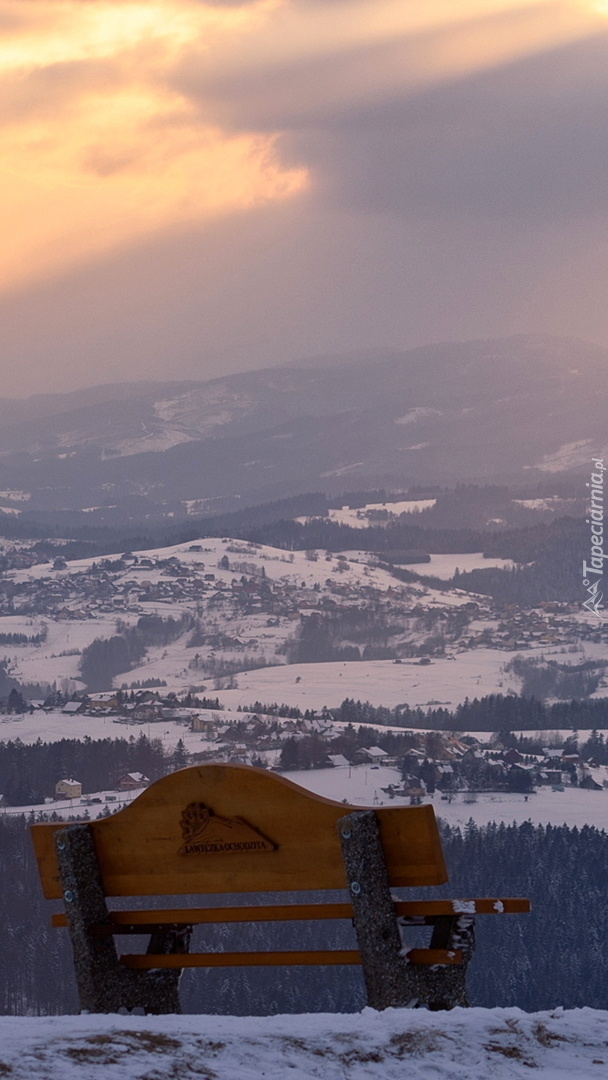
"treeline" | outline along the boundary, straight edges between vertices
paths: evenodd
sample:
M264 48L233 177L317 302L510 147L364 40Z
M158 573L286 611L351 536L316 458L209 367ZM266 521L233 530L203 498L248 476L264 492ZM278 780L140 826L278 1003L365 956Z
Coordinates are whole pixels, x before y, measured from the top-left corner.
M0 645L25 645L32 644L36 645L45 642L47 635L47 631L46 630L34 635L29 635L21 633L0 633Z
M605 975L608 928L608 835L594 828L491 824L480 828L470 823L464 831L443 826L443 846L451 882L440 889L399 891L410 900L419 897L525 896L532 900L532 913L527 916L482 916L477 919L477 949L469 970L469 994L474 1007L518 1006L525 1010L585 1007L608 1009L608 986ZM13 1015L75 1013L78 1007L68 932L50 929L49 911L59 906L43 900L26 819L0 817L0 860L5 871L0 877L0 921L3 927L3 948L0 954L0 1013ZM362 977L359 968L308 968L234 969L185 972L181 985L182 1009L187 1013L254 1015L277 1012L356 1011L366 1004ZM196 929L192 949L307 949L356 947L350 921L326 923L214 925Z
M138 665L145 655L148 647L165 645L175 640L193 626L192 615L186 614L178 619L149 615L140 617L136 626L130 626L119 619L117 623L117 634L107 639L97 638L88 646L83 649L79 665L82 678L90 692L102 691L110 689L116 676L129 670Z
M331 710L335 720L355 724L376 724L412 728L455 731L489 731L579 729L597 729L608 728L608 698L565 701L547 705L532 696L492 694L479 699L466 699L453 710L441 707L424 710L418 707L412 709L405 703L392 709L346 698L338 709Z
M52 743L23 744L20 740L0 743L0 791L5 797L9 805L18 806L43 803L45 797L53 797L56 781L66 778L74 778L82 783L84 793L113 789L126 772L140 771L152 781L164 775L174 763L172 754L165 753L160 739L149 739L142 733L139 738L91 740L88 736L83 739L65 739Z
M491 557L508 558L519 564L513 570L481 569L459 574L457 582L459 588L490 595L497 601L515 603L529 607L544 601L581 601L581 555L589 546L583 520L565 517L550 524L505 531L486 538L483 548L485 554Z

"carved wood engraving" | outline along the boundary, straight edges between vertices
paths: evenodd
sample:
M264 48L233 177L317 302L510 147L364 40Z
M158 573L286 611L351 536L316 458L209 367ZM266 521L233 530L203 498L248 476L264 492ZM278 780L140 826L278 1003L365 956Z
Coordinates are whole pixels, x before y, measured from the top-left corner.
M278 846L242 818L226 818L217 815L202 802L192 802L184 809L180 822L184 844L179 850L180 855L218 853L252 853L276 850Z

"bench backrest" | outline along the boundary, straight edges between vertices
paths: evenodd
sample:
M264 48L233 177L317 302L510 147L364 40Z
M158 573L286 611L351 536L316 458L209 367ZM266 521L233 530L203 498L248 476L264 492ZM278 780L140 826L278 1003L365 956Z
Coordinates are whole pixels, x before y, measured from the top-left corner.
M275 774L248 766L213 764L180 770L152 784L136 800L113 816L90 823L106 896L137 896L229 893L348 888L337 830L337 820L357 808L318 796ZM448 879L433 807L425 805L418 807L379 807L375 809L391 886L440 885ZM31 830L44 893L49 900L63 897L52 834L66 825L62 822L33 825Z

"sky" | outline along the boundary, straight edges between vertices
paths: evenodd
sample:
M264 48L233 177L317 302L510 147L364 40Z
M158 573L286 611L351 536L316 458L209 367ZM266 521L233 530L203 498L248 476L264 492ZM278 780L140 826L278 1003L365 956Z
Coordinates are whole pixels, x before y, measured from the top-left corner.
M326 354L524 333L565 335L608 344L608 0L586 0L160 0L0 0L0 320L1 396L24 396L116 381L199 379Z

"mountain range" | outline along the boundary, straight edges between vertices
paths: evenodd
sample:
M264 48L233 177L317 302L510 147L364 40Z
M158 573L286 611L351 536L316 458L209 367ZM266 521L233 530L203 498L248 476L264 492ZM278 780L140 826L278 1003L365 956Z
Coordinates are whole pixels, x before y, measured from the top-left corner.
M412 486L451 485L457 482L533 484L588 469L591 456L608 452L606 425L608 350L579 341L547 337L518 336L501 339L431 345L403 352L384 350L325 357L198 382L152 382L117 384L19 400L0 399L0 511L44 520L62 515L92 522L201 515L311 491L339 492L379 486L403 491Z

